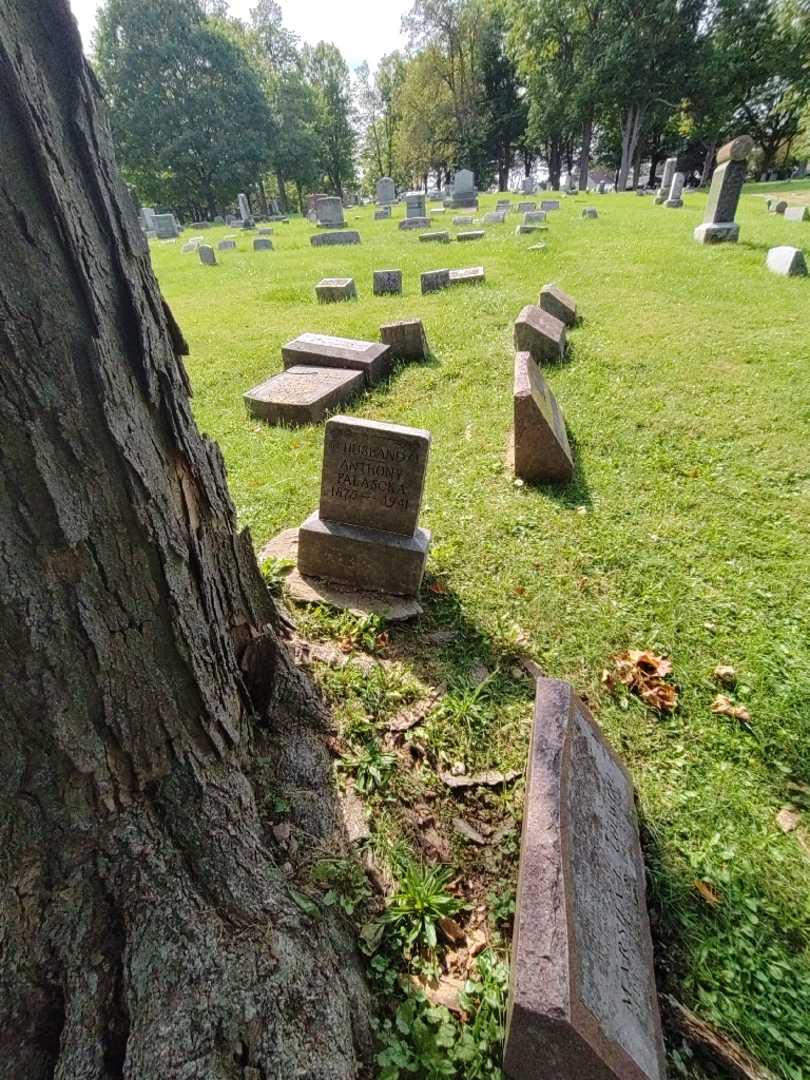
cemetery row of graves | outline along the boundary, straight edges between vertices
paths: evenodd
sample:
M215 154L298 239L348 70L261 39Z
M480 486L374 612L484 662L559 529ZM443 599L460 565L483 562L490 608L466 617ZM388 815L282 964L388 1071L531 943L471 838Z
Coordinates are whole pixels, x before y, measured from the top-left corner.
M313 197L311 218L255 222L244 205L239 219L178 241L154 228L152 255L161 285L191 344L189 367L198 421L222 446L239 515L250 526L269 583L290 607L295 656L316 674L335 714L334 755L356 867L314 857L280 805L276 837L299 894L338 904L356 922L380 1005L380 1076L497 1076L513 1076L710 1076L720 1060L684 1030L704 1020L772 1075L803 1080L810 1054L808 913L810 838L806 708L808 524L802 509L810 481L800 433L810 411L804 266L810 185L743 185L750 139L721 149L710 194L686 192L672 158L654 199L610 192L480 195L464 175L443 201L378 185L376 207L345 208L329 196ZM465 265L471 240L479 266Z

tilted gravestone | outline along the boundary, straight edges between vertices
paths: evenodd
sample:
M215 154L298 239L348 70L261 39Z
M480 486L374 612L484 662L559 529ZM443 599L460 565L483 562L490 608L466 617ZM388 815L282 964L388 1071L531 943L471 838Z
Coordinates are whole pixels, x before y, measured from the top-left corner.
M787 206L784 212L784 219L787 221L797 221L801 222L810 220L810 208L807 206Z
M356 589L416 597L421 583L430 539L429 531L417 527L430 444L430 434L423 430L341 416L326 421L324 452L319 510L310 516L299 529L298 569L301 574L321 577Z
M389 270L381 270L373 272L373 293L378 296L383 295L399 295L402 291L402 272L399 268Z
M772 272L784 276L807 276L807 268L804 254L800 249L786 245L771 248L767 253L766 266Z
M200 244L197 249L200 260L203 264L211 266L216 265L216 258L214 250L212 246L203 244Z
M461 242L474 241L484 238L485 234L485 230L468 230L470 231L459 232L456 237L457 241Z
M449 243L450 239L449 232L445 231L434 231L430 232L424 232L420 234L419 239L420 242L430 242Z
M409 361L424 361L430 352L422 322L417 319L408 319L391 322L380 326L380 337L382 342L390 346L392 354L397 358Z
M315 204L316 222L319 227L330 228L341 228L345 225L342 199L336 196L324 196L316 199Z
M305 333L282 346L282 359L285 369L299 365L350 369L364 372L367 385L374 385L390 373L392 356L387 346L376 343L327 335Z
M421 291L423 295L441 290L449 286L450 280L450 269L439 269L437 270L422 272L420 278Z
M664 205L668 208L679 208L684 205L682 196L685 180L685 174L681 172L675 172L673 176L668 197Z
M483 284L485 281L485 272L483 266L465 268L450 270L448 276L448 281L449 285L467 284Z
M354 230L345 230L343 231L332 231L315 234L310 237L310 242L312 246L328 246L361 244L361 239L359 233Z
M241 221L244 224L248 223L252 224L252 217L248 200L244 193L240 193L237 197Z
M522 309L515 322L514 333L514 348L519 352L529 351L539 364L544 360L561 361L564 356L566 344L566 332L564 323L537 305L528 305Z
M296 426L320 422L328 411L346 403L363 390L365 383L363 372L348 369L307 366L293 366L246 392L243 397L250 415L272 424Z
M531 483L547 482L566 483L572 479L574 471L573 460L563 418L555 398L531 354L524 351L515 354L513 397L514 418L513 437L513 459L515 476Z
M545 311L569 327L573 327L577 320L577 313L576 304L572 297L551 282L541 288L538 301L539 306Z
M395 202L396 195L395 188L395 184L392 178L388 177L381 177L376 184L376 202L379 204L391 204Z
M158 239L163 239L176 238L179 234L179 228L174 213L166 213L164 214L153 214L152 219L153 227Z
M538 683L529 757L521 847L504 1058L504 1073L518 1080L664 1080L666 1068L653 965L653 954L645 894L645 876L631 779L588 711L567 683L541 678Z
M494 224L504 224L506 220L506 211L502 210L496 210L484 214L483 219L483 224L487 225Z
M701 243L736 242L739 236L739 226L734 219L747 169L747 159L753 149L753 141L750 136L745 135L737 137L719 150L717 156L718 165L714 172L703 221L694 231L694 239Z
M655 197L655 203L659 205L664 203L668 197L673 177L677 164L677 157L666 158L661 183Z
M354 279L347 277L323 278L315 287L316 297L320 303L327 303L343 301L357 298L357 292Z
M398 226L402 230L419 229L430 228L430 219L427 217L413 217L400 220Z
M523 194L531 195L535 193L536 187L535 179L531 176L528 176L521 179L521 190Z
M273 250L273 245L272 238L261 236L255 238L253 241L253 251L268 250Z

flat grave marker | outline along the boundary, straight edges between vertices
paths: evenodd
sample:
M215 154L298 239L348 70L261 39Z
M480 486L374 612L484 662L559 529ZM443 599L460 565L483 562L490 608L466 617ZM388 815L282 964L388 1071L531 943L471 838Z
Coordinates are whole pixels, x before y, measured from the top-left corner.
M344 231L331 231L315 234L310 237L311 246L353 245L362 243L359 233L354 230L346 230Z
M315 286L316 296L319 303L329 303L357 299L357 292L354 279L349 277L332 277L323 279Z
M766 260L766 267L772 272L784 276L807 276L807 268L804 254L800 249L787 245L771 248L768 252Z
M388 270L375 270L373 273L373 292L375 296L388 295L398 295L402 293L402 271L399 269L392 269Z
M545 311L570 327L575 326L577 319L576 302L566 293L552 283L548 283L541 288L538 300L539 306Z
M389 347L376 343L327 335L321 335L307 332L282 346L282 359L285 369L299 365L357 370L364 372L367 384L371 386L390 374L391 356Z
M248 410L252 416L275 425L283 424L294 426L320 422L328 411L346 403L363 390L365 383L363 372L354 370L308 366L293 366L254 387L243 395Z

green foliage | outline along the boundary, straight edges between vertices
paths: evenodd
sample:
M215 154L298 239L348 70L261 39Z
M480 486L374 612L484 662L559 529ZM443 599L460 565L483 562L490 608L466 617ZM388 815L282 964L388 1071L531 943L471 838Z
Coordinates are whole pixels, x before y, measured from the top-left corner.
M353 774L355 787L360 794L369 795L382 791L388 784L397 761L396 754L382 751L376 743L369 741L355 752L345 755L341 762L342 767Z
M315 136L316 158L328 189L337 194L342 194L345 186L354 181L354 157L356 137L353 125L354 112L349 70L340 52L334 45L322 42L313 48L304 48L304 59L307 78L313 92L314 107L313 130Z
M270 557L262 564L261 572L269 591L276 596L281 594L285 578L296 564L291 560L283 558Z
M440 918L455 916L462 908L463 904L446 889L452 877L451 870L412 863L403 868L398 889L391 898L384 914L384 921L404 948L410 951L417 949L434 950L437 944L437 926Z
M324 907L338 906L347 916L351 916L370 899L372 894L364 869L352 859L324 859L315 864L312 873L312 881L328 888L319 900Z

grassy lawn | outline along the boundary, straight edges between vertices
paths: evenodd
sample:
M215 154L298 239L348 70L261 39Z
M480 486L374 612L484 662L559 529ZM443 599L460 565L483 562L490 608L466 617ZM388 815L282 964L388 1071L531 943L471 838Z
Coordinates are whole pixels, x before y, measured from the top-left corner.
M337 637L374 657L373 665L315 665L339 718L346 767L374 812L370 846L377 864L398 878L448 845L452 895L467 904L458 921L482 927L489 944L469 972L467 1059L430 1049L461 1038L451 1014L406 1002L395 1029L383 1018L381 1076L496 1076L503 967L516 874L522 783L450 794L437 773L460 762L467 770L524 768L534 689L517 661L528 655L549 675L573 682L634 774L643 822L660 986L750 1049L781 1078L810 1079L810 514L810 279L781 279L764 269L767 248L784 243L810 249L810 225L767 214L762 194L801 191L810 202L810 182L747 186L738 213L741 243L707 248L691 241L706 195L685 193L685 208L671 211L630 194L566 199L542 236L515 237L516 213L469 244L424 244L392 221L374 222L372 207L347 211L347 227L361 230L361 247L311 248L306 221L275 225L273 252L253 252L247 235L211 269L176 245L152 244L155 272L192 349L188 362L198 422L222 447L241 521L250 526L257 548L281 529L297 525L318 505L322 427L284 431L247 420L240 394L281 369L280 346L304 330L377 340L380 323L409 315L423 319L434 356L431 364L407 366L348 410L355 415L427 428L434 436L421 523L434 532L422 621L384 634L320 612L295 612L307 637ZM568 361L545 372L567 420L577 463L576 481L566 489L517 487L503 462L511 415L512 319L551 280L575 297L585 321L571 334ZM600 683L615 653L637 647L670 657L681 700L676 713L662 717ZM447 952L393 937L371 967L387 996L403 972L447 974ZM421 270L484 264L487 284L421 297ZM443 689L424 720L397 740L383 733L393 714L434 687ZM314 283L332 274L356 278L359 302L321 307L315 303ZM393 267L404 271L404 296L373 298L371 270ZM675 1038L669 1044L672 1075L704 1076ZM709 710L720 690L751 713L748 725ZM798 830L785 834L775 816L788 803L805 812ZM459 816L485 834L485 846L464 839L451 824ZM724 691L711 676L718 663L734 667L737 685ZM581 208L596 205L599 220L581 220ZM453 229L449 210L435 227ZM208 230L213 241L231 230Z

